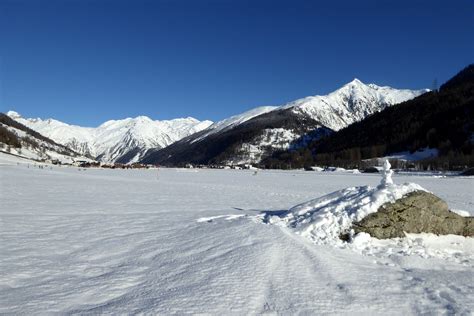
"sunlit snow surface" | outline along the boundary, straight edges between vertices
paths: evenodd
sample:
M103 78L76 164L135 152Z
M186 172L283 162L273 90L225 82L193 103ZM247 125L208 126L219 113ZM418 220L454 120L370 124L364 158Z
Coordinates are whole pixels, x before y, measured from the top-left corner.
M380 181L379 175L341 173L260 171L254 176L254 171L162 169L158 170L100 170L57 167L40 169L6 156L0 156L0 313L22 314L55 313L135 313L170 314L174 313L253 314L259 313L304 314L471 314L474 310L473 239L453 236L412 235L402 240L376 241L362 234L348 247L316 244L288 228L261 222L262 214L284 212L296 205L344 188L368 185L375 187ZM474 214L473 178L394 175L394 183L414 182L445 199L451 208Z

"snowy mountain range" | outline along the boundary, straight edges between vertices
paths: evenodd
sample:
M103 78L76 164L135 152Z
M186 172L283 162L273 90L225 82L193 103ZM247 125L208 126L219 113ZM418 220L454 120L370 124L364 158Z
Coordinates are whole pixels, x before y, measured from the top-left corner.
M36 131L60 144L64 145L79 153L104 162L113 162L130 163L139 161L146 151L152 148L163 148L182 138L204 129L211 125L212 121L199 121L191 117L171 120L155 121L145 116L108 121L95 128L77 126L68 124L52 119L24 118L19 114L10 110L7 115L13 119Z
M65 146L57 143L0 112L0 151L12 155L36 161L58 161L62 163L71 164L77 161L91 161L89 158L85 157Z
M143 162L176 165L188 163L203 164L232 164L257 163L277 150L287 149L291 146L301 146L310 140L341 129L389 106L409 100L430 90L419 90L397 89L385 86L378 86L374 84L365 84L357 79L355 79L339 89L327 95L319 96L310 96L276 107L260 107L210 125L207 129L187 137L161 150L152 150L144 157Z
M54 119L24 118L15 111L6 112L9 117L64 146L78 153L103 162L114 162L127 163L140 162L171 165L190 163L202 164L221 163L234 164L257 163L275 151L301 146L311 140L341 129L389 106L409 100L429 90L419 90L397 89L362 83L359 79L355 79L339 89L327 95L310 96L279 106L270 106L258 107L215 123L208 121L199 121L191 117L170 120L156 121L144 116L108 121L95 128L70 125Z

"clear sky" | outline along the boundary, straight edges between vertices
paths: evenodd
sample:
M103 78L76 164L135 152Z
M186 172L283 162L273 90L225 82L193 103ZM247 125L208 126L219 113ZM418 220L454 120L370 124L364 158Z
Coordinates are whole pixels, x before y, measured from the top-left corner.
M415 0L339 1L183 0L154 1L136 0L0 0L0 112L13 109L27 117L52 117L73 124L96 126L106 120L146 115L154 119L167 119L190 116L200 119L218 120L260 105L277 105L309 95L326 94L356 77L364 82L403 88L431 88L435 77L440 84L468 64L474 62L474 0L421 1Z

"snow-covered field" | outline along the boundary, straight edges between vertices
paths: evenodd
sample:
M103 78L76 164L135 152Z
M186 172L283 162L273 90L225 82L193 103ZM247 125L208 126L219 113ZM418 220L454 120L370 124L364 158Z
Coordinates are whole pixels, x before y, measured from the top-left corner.
M0 313L23 314L54 313L141 313L164 314L179 313L244 314L270 313L300 314L472 314L474 310L474 243L472 238L449 236L413 235L400 240L377 241L358 237L351 247L315 243L287 227L264 223L261 212L278 214L298 204L347 187L368 185L377 186L381 175L354 174L341 172L265 171L225 170L193 170L171 169L149 170L87 170L54 166L40 169L25 161L2 154L0 163ZM394 175L395 183L414 182L444 198L452 209L466 211L474 215L474 178Z

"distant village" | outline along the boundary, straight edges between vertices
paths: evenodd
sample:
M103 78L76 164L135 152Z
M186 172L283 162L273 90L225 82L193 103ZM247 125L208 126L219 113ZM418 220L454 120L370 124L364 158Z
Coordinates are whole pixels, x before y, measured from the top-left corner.
M159 165L146 164L138 163L125 164L119 163L105 163L94 161L79 160L75 160L72 164L67 164L61 163L61 161L56 159L56 160L45 161L45 162L57 165L71 165L76 166L82 168L95 168L118 169L144 169L155 168L162 167ZM228 169L241 170L245 169L254 170L259 169L254 166L250 164L228 165L194 165L188 163L183 166L184 168L191 169Z
M83 168L95 168L118 169L146 169L164 167L168 167L159 165L136 163L127 164L119 163L106 163L94 161L76 160L71 164L62 164L65 165L71 165ZM188 169L222 169L245 170L256 170L261 169L259 166L247 163L241 164L229 164L223 165L213 164L209 165L201 164L192 164L188 163L180 167ZM429 168L427 169L413 161L408 161L401 159L389 159L392 165L394 170L405 171L431 171ZM363 173L378 173L384 160L383 158L375 158L362 161L358 168L346 170L359 171ZM342 171L346 169L338 167L328 166L307 166L302 169L306 171ZM58 160L45 161L45 162L57 165L62 163Z

